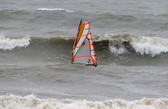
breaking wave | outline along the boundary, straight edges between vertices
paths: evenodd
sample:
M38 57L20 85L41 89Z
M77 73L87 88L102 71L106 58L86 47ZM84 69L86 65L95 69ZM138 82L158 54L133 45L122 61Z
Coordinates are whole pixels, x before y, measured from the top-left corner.
M131 53L139 55L147 55L153 57L163 54L164 54L168 53L168 40L167 38L151 37L139 36L135 36L127 34L117 35L106 35L108 34L101 36L94 36L94 44L96 49L99 50L106 49L104 50L109 50L111 53L116 55L125 54ZM17 47L26 47L32 43L46 43L62 44L62 46L63 48L65 43L69 45L70 47L68 48L72 48L74 40L74 38L70 37L65 37L67 38L61 37L46 38L28 37L18 37L16 38L6 37L2 35L1 34L0 41L0 49L3 50L12 50ZM68 50L69 51L72 49Z
M69 12L73 12L73 11L61 8L39 8L36 10L43 11L62 11Z
M24 96L8 95L1 95L0 98L0 108L3 109L167 109L168 107L168 99L166 98L157 98L159 99L151 98L143 98L139 100L132 101L128 101L120 99L112 100L100 101L96 101L78 100L66 99L62 100L52 99L42 99L38 98L33 95Z
M23 47L27 47L30 43L30 38L26 37L22 38L15 38L5 37L4 35L0 35L0 49L3 50L12 50L17 47L20 47L18 48Z
M145 55L149 55L153 57L161 54L166 53L168 52L168 39L164 38L154 37L136 36L126 34L124 35L108 35L107 39L109 40L109 48L112 53L121 54L128 53L130 51L138 53L136 54Z

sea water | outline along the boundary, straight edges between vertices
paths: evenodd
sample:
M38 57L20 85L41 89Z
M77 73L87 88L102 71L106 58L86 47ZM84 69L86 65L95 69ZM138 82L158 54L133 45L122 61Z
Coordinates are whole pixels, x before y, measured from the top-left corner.
M80 1L68 0L21 0L0 0L0 108L3 109L62 109L168 109L168 35L168 2L164 0L90 0L78 0ZM91 67L75 64L71 65L71 56L74 40L76 36L78 26L80 19L91 22L91 29L97 57L98 67Z

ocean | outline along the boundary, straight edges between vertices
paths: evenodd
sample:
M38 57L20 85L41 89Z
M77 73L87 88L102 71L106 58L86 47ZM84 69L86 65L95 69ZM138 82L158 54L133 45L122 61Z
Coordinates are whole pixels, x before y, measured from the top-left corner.
M168 109L168 23L168 1L162 0L75 0L7 0L0 0L0 109ZM71 64L71 57L74 40L76 36L79 23L81 19L91 22L91 30L97 58L98 66L94 67L77 64Z

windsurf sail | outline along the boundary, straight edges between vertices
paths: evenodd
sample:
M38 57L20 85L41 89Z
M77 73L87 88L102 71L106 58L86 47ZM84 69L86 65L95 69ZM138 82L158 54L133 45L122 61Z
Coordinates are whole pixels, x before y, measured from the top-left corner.
M95 66L96 68L97 64L96 55L94 47L91 33L90 28L90 22L82 22L82 20L81 20L78 28L78 32L74 43L72 55L72 64L74 63L78 63L85 64L87 66Z

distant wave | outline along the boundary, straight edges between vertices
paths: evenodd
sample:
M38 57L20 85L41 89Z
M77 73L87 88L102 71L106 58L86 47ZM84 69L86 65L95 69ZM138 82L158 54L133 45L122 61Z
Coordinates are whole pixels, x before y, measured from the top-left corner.
M0 98L0 108L3 109L57 109L55 108L62 109L168 109L168 99L166 98L157 98L159 99L151 98L143 98L139 100L132 101L128 101L120 99L112 100L100 101L96 101L78 100L66 99L62 100L52 99L42 99L38 98L33 95L24 96L8 95L1 95Z
M0 35L0 49L3 50L12 50L17 47L27 47L30 43L30 38L25 38L27 37L23 38L13 38L5 37L4 35Z
M36 10L43 11L60 11L73 12L73 11L61 8L39 8Z

